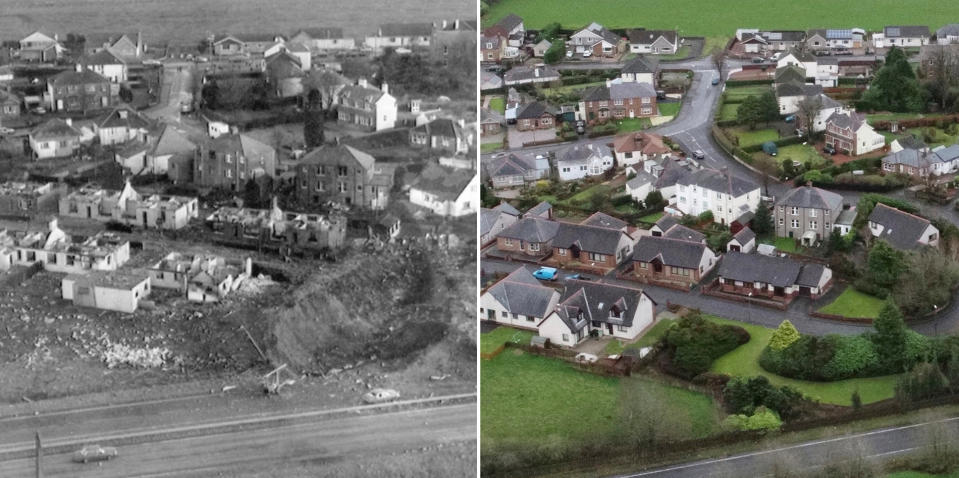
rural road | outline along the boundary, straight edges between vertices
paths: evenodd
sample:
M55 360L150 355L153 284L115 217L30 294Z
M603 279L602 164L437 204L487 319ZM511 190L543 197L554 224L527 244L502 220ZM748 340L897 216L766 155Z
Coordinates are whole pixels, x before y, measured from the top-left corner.
M688 478L711 477L758 477L771 476L773 467L777 465L784 466L793 471L816 469L844 459L851 459L860 456L870 459L888 459L911 452L924 446L931 434L938 433L945 439L952 442L959 441L959 416L920 424L880 429L873 431L791 445L772 449L756 451L727 457L693 462L653 470L621 475L615 478Z
M222 470L268 466L272 463L308 460L316 466L362 456L376 456L450 443L476 440L476 403L461 404L366 415L350 415L318 420L307 418L285 425L261 429L206 434L199 436L153 441L119 447L120 457L99 465L71 463L71 453L45 453L43 468L45 477L124 477L205 475ZM0 477L33 477L34 458L18 458L0 462ZM92 436L86 443L96 442Z

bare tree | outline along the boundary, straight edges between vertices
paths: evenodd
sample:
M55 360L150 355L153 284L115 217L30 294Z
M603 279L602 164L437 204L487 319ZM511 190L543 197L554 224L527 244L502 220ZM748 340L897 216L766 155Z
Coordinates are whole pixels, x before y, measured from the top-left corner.
M341 75L330 70L323 69L313 71L303 82L304 92L307 96L307 106L310 108L318 108L324 111L329 111L333 106L335 94L344 86L350 82Z
M639 449L647 449L673 441L687 438L691 435L693 427L692 419L686 411L672 403L670 397L657 388L640 379L624 379L621 384L621 420L628 441Z
M931 45L922 61L922 69L927 81L927 87L939 104L941 110L946 112L950 97L950 90L959 83L959 56L954 48L944 45Z
M727 52L724 48L720 47L715 47L710 53L710 57L712 61L713 65L718 71L720 79L724 78L723 77L723 69L726 57L727 57Z
M814 130L814 124L816 119L823 107L822 97L818 96L808 96L799 101L797 104L798 109L797 114L799 121L801 122L800 127L805 129L807 136L811 136Z
M764 193L767 197L769 195L768 184L769 186L770 177L777 174L779 170L779 165L773 158L765 156L759 156L755 162L755 167L762 173L762 177Z

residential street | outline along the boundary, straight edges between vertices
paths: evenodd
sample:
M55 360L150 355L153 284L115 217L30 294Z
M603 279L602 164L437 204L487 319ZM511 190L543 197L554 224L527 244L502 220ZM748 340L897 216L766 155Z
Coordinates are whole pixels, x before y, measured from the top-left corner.
M776 464L788 467L792 471L813 470L843 459L850 459L858 455L872 459L888 459L912 451L921 446L936 427L943 427L948 440L955 442L959 436L959 417L914 425L886 428L863 433L813 441L772 449L756 451L724 458L706 460L671 466L662 469L619 475L615 478L677 478L769 476Z

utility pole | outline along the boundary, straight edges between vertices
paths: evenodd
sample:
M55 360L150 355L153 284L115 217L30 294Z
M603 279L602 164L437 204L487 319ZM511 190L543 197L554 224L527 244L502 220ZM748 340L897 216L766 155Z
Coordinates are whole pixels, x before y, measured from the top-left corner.
M35 478L42 478L41 462L42 456L42 451L41 440L40 436L39 431L35 431L35 436L36 459L35 466Z

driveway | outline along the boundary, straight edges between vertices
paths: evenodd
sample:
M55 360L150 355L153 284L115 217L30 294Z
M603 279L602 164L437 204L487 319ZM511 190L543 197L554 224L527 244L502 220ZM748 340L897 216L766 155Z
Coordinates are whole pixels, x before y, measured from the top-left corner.
M507 135L509 149L522 149L525 144L536 142L550 141L556 139L556 129L540 130L520 131L514 127L509 127Z

